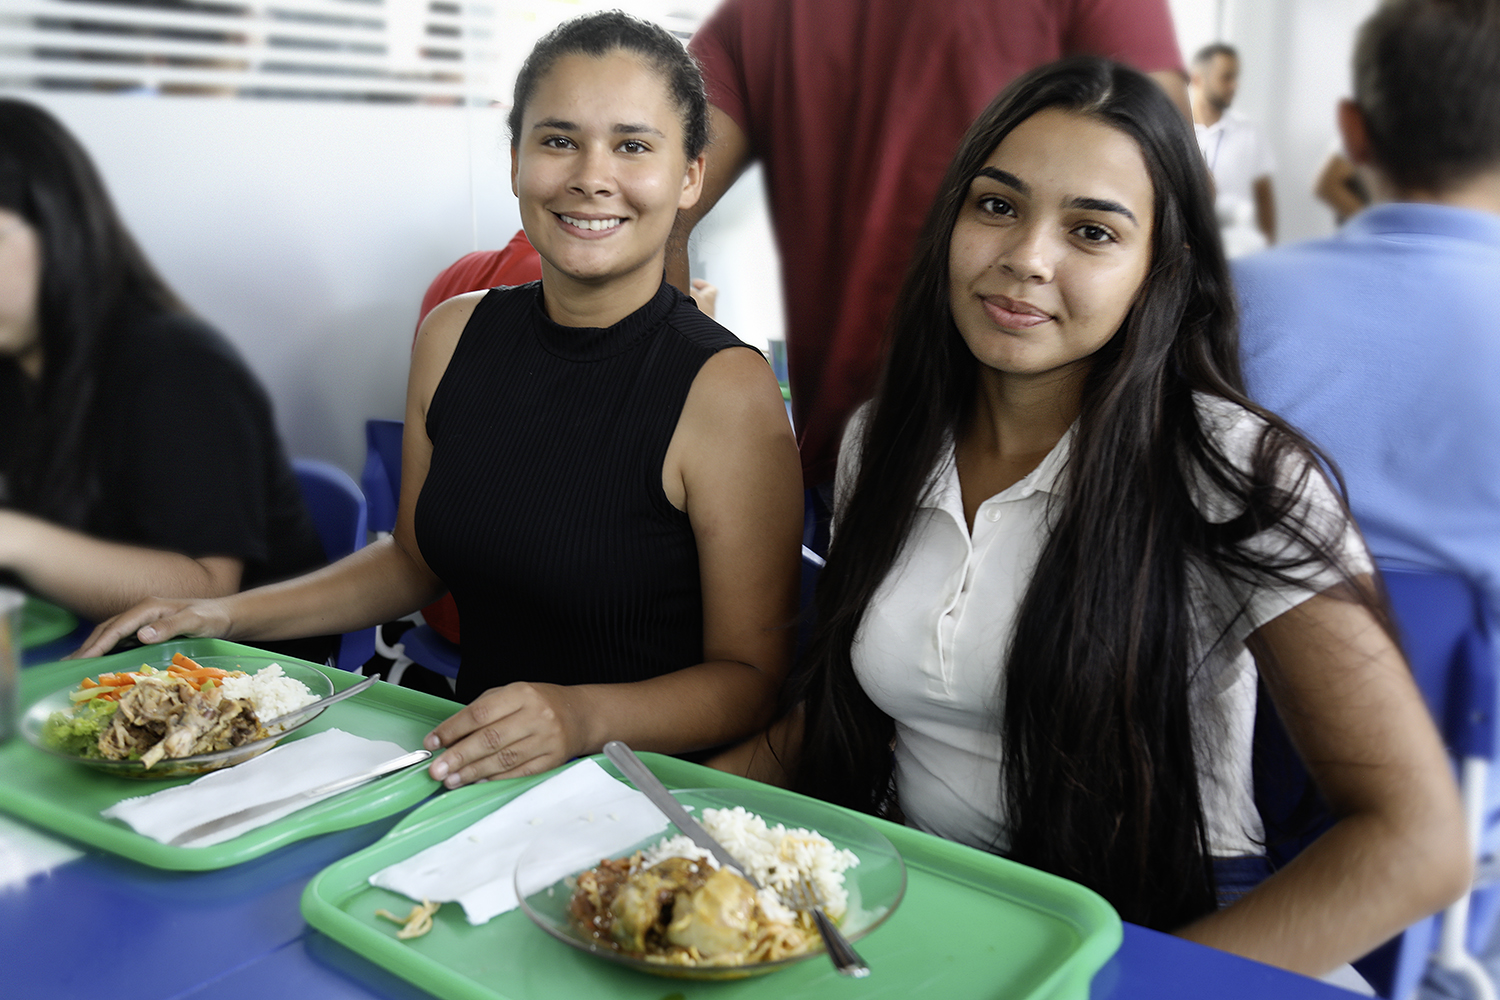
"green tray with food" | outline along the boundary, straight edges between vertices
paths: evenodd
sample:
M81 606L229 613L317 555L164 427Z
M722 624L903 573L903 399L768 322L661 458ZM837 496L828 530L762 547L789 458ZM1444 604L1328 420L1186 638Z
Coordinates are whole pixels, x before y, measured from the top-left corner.
M409 814L380 841L318 873L303 893L302 912L313 927L426 991L450 1000L526 1000L572 996L610 996L651 1000L674 996L809 998L943 996L1029 999L1086 998L1094 974L1120 946L1120 918L1100 896L1078 885L930 835L670 757L642 754L649 767L734 853L760 833L725 825L727 812L748 811L750 826L789 831L800 840L825 834L835 854L856 855L837 878L849 892L830 906L873 972L863 980L840 977L814 942L811 955L746 965L683 978L665 938L649 964L621 953L632 932L604 931L592 946L585 939L597 877L636 861L633 849L666 851L673 829L630 828L623 839L640 834L634 847L585 856L540 813L512 818L521 828L538 823L532 847L520 846L510 909L485 908L481 890L466 889L454 903L420 900L408 880L416 873L437 871L436 851L457 852L465 870L464 847L493 854L483 839L498 832L492 821L561 780L567 768L534 778L469 786L444 795ZM630 819L609 794L593 790L576 828ZM709 885L675 895L677 909L660 918L674 931L687 921L680 908L687 899L696 918ZM598 756L573 766L592 767L626 788L613 765ZM551 854L552 870L533 878L527 868ZM766 886L765 869L752 859L747 865Z
M157 868L208 871L241 863L300 839L371 822L410 807L439 789L422 768L413 768L325 798L313 795L260 819L221 841L175 845L151 830L149 819L136 819L144 803L177 797L179 809L201 810L201 783L232 783L281 756L280 766L327 744L333 747L326 759L319 749L314 767L362 768L370 754L385 755L420 747L423 736L457 708L454 702L380 682L347 699L322 707L317 701L362 682L359 675L222 640L183 639L97 658L38 665L21 672L19 735L0 746L0 809L76 840ZM277 723L276 718L304 707L309 712ZM251 792L223 787L220 798Z

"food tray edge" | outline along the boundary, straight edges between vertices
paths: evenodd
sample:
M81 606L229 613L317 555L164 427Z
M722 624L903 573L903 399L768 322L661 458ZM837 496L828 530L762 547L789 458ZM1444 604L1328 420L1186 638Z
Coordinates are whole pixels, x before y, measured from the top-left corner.
M965 873L987 876L984 881L993 882L996 870L1005 872L1007 887L969 882L984 892L1037 910L1073 928L1079 941L1066 962L1059 963L1027 996L1011 1000L1027 1000L1087 994L1087 984L1118 949L1124 933L1119 916L1101 896L1076 883L882 819L857 814L894 842L906 862L909 882L914 871L961 882ZM453 826L442 835L450 835L557 772L553 771L517 781L503 798L482 784L448 792L411 813L372 845L317 872L303 891L300 911L311 926L380 967L446 1000L509 1000L507 995L483 986L416 953L392 937L377 934L345 913L341 904L367 887L367 875L358 873L364 857L397 840L420 837L429 828ZM757 782L663 755L642 752L641 756L668 787L759 787ZM622 777L603 755L592 758L613 776ZM1042 899L1016 891L1017 882Z

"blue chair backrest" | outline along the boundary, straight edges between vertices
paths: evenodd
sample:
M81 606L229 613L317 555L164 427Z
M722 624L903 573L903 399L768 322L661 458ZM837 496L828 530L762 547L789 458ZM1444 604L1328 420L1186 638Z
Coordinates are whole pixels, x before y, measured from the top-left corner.
M1482 600L1468 579L1452 573L1381 567L1406 660L1452 756L1494 757L1496 682L1491 630ZM1256 800L1267 828L1268 852L1275 867L1281 867L1333 822L1328 808L1317 796L1262 686L1256 721L1255 750ZM1427 918L1354 964L1381 997L1408 996L1422 978L1435 936L1436 918Z
M1403 646L1416 681L1451 752L1457 757L1470 756L1494 759L1496 747L1496 674L1491 629L1483 599L1467 578L1454 574L1385 567L1382 573L1401 633Z
M368 504L369 529L376 532L390 532L394 529L399 498L401 470L401 446L404 422L399 420L368 419L365 426L367 449L365 463L361 472L361 486Z
M328 559L331 563L350 554L365 545L368 531L366 499L354 480L338 467L318 460L299 458L293 460L293 467ZM357 670L374 654L374 628L344 634L335 658L336 665L345 670Z

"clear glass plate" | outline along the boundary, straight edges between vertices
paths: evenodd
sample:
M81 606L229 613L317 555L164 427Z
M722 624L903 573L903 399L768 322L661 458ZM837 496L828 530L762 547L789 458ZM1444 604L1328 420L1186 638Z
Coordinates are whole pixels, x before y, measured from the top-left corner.
M20 731L27 741L49 754L108 774L135 779L160 780L193 776L241 763L269 750L285 737L311 722L321 711L311 713L284 730L261 740L220 751L178 758L164 758L148 769L139 761L81 757L63 752L45 743L42 738L43 725L54 712L72 713L74 707L69 695L78 688L76 683L38 700L27 710L21 721ZM246 656L202 656L194 658L200 665L229 671L242 670L252 674L274 663L279 663L285 675L302 682L319 699L333 694L332 680L312 666L266 654L262 657ZM164 669L169 661L153 662L151 653L142 648L144 663Z
M703 809L741 806L772 824L817 830L837 847L854 851L860 863L844 872L849 909L838 926L851 942L856 942L880 926L896 909L905 893L906 870L897 848L869 823L834 806L767 786L762 789L680 789L672 792L695 815ZM736 965L668 965L621 952L587 935L568 913L577 871L558 881L547 880L545 859L555 846L540 840L527 849L517 864L515 882L521 908L534 923L558 941L606 961L661 977L702 980L740 979L768 974L807 960L828 961L819 941L806 953L771 962ZM678 833L670 824L667 830L615 855L622 858Z

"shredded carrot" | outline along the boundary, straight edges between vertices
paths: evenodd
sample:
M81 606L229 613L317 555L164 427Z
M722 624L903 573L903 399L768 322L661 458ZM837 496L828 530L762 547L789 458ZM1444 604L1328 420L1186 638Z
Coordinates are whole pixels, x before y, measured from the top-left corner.
M80 682L79 691L86 691L97 688L108 689L93 696L97 700L118 701L125 690L135 685L141 676L165 676L179 679L196 691L202 691L205 683L213 682L215 686L224 679L244 675L244 671L231 671L216 667L203 666L180 653L175 653L171 664L164 669L142 664L146 674L125 671L99 674L97 681L86 677Z

